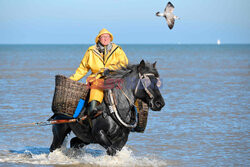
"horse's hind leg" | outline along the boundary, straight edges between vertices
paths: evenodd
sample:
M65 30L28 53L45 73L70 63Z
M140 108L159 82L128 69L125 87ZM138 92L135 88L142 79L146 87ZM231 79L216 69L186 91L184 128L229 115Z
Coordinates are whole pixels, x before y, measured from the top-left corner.
M64 140L68 133L70 133L71 130L69 126L65 124L56 124L58 125L53 125L52 129L53 135L53 139L52 143L50 147L50 152L52 152L58 148L60 148L63 143Z
M73 148L77 148L78 149L84 147L84 146L90 144L85 142L84 142L80 139L77 137L75 137L71 139L70 143L70 147Z

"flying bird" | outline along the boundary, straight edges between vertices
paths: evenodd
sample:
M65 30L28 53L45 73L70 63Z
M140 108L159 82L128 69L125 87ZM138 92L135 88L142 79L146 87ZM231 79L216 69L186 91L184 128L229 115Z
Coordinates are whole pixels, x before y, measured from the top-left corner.
M179 17L175 16L173 13L174 7L172 3L170 2L169 1L163 13L158 12L157 11L156 16L163 17L165 17L166 20L169 28L172 29L174 25L175 21L175 19L179 19Z

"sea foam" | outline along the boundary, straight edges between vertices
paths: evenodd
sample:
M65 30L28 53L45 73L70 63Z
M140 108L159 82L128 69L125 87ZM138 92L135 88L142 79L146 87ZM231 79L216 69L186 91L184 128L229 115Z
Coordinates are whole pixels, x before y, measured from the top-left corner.
M58 149L51 153L36 153L29 150L25 150L24 152L20 153L8 151L3 151L0 155L0 163L11 163L43 165L60 165L93 166L132 166L136 167L143 166L166 166L167 162L153 156L149 156L145 157L141 156L135 156L130 148L125 147L119 152L114 156L108 156L103 148L95 148L87 146L87 148L80 149L76 149L64 148Z

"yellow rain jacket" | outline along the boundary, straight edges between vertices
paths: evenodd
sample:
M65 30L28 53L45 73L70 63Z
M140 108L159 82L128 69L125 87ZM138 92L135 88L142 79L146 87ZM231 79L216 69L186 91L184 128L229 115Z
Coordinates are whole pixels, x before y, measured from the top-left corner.
M112 43L112 49L105 56L101 53L98 50L96 45L89 47L84 56L80 64L75 73L69 78L76 81L77 81L84 77L88 72L90 69L92 73L88 78L87 81L88 81L93 85L98 85L102 86L100 80L101 74L97 74L103 72L105 68L106 68L114 70L120 67L121 66L125 66L128 64L128 60L125 53L124 52L121 47L117 46L117 45ZM102 89L95 88L90 90L90 94L89 103L93 100L97 100L101 103L103 99L103 89ZM104 29L100 31L100 32L97 36L95 42L97 43L99 39L99 36L105 33L106 33L110 34L111 38L111 42L113 39L113 35L105 29Z

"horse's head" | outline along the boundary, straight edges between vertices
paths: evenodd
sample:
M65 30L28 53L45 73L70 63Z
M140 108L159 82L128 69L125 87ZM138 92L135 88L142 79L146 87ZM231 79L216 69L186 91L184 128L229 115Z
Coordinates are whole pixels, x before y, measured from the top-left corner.
M164 100L159 90L159 88L161 84L159 77L159 74L156 68L155 69L156 63L156 62L152 64L148 63L145 63L143 59L138 66L137 64L137 72L139 75L139 79L136 86L135 91L135 97L140 99L147 103L152 110L155 111L160 111L165 104Z

